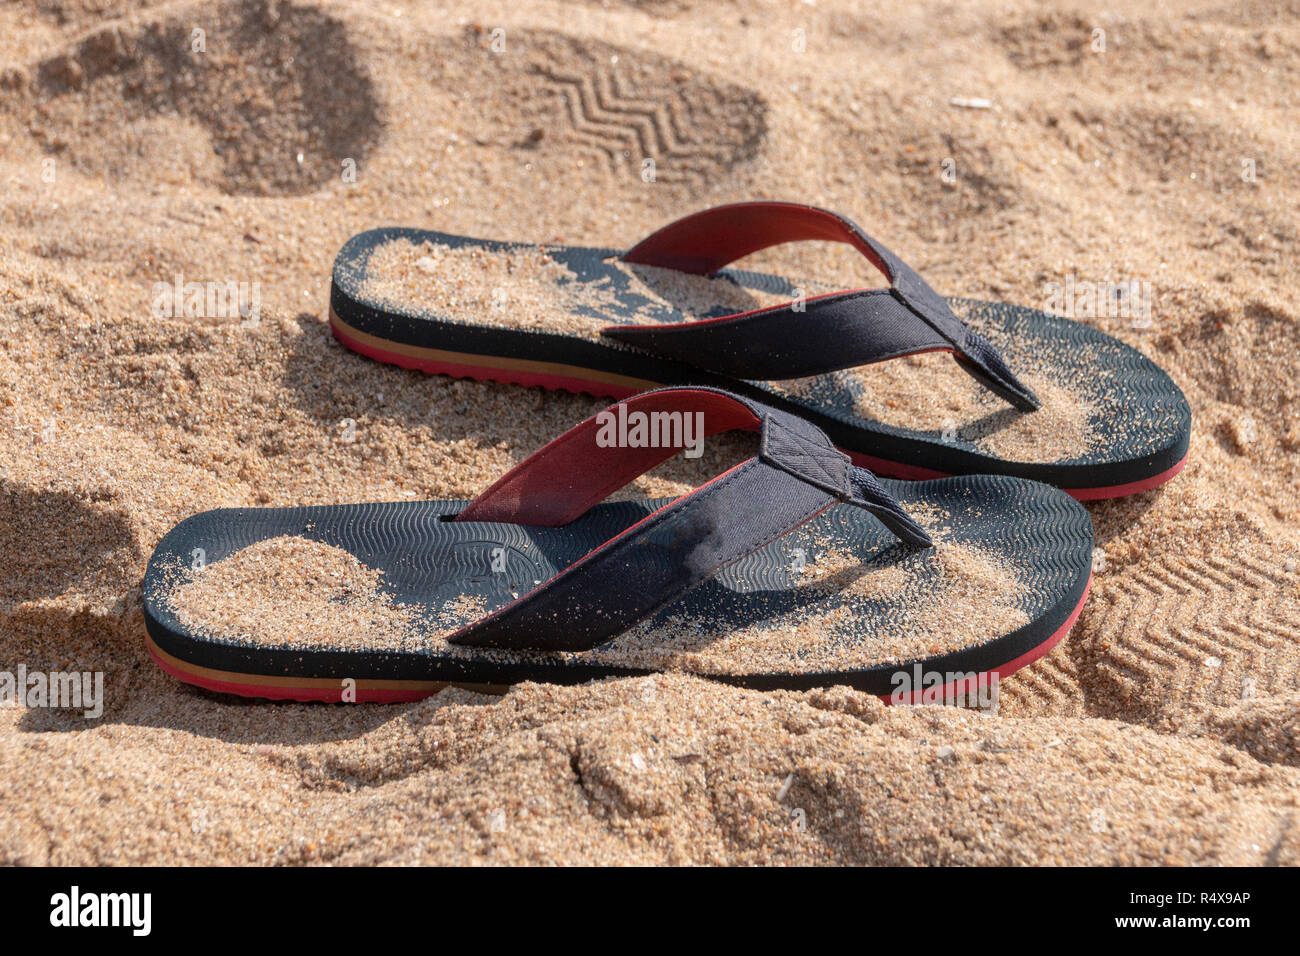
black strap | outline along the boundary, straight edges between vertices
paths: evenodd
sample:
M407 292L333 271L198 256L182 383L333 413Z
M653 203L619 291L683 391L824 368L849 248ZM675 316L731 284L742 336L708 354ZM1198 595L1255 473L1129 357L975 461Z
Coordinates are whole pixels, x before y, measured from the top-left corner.
M788 414L716 389L661 389L648 395L709 392L726 396L750 409L763 424L759 454L647 517L509 605L454 634L451 643L521 649L584 650L609 640L749 553L786 534L838 501L868 509L907 545L919 547L930 546L930 538L866 470L855 468L817 427Z
M948 349L976 379L1023 412L1039 408L1038 398L1015 376L990 342L968 329L947 304L910 266L848 219L820 208L784 203L748 203L719 207L689 216L660 230L624 256L625 261L712 273L739 256L777 243L804 238L832 239L853 244L890 279L890 288L840 293L736 315L679 324L612 326L602 331L605 336L662 357L735 378L754 380L780 380L816 375L919 352Z

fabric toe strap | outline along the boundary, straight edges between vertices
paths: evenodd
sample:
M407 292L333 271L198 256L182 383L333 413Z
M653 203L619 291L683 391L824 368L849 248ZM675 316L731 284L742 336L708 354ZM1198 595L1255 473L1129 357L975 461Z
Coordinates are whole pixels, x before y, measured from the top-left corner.
M929 547L931 539L866 470L855 468L818 428L798 418L718 389L670 388L641 394L587 419L512 469L458 515L456 521L486 521L558 526L573 520L619 487L682 450L682 443L650 439L686 435L687 424L670 416L700 413L705 436L734 428L761 429L760 453L656 510L510 604L449 636L452 644L540 650L586 650L608 640L678 598L725 567L793 530L838 502L867 509L908 546ZM629 441L628 427L642 427L641 441Z
M950 351L977 380L1023 412L1039 408L1038 398L1014 374L990 342L967 328L942 298L914 270L847 218L820 208L793 203L757 202L719 206L678 220L645 239L622 257L623 261L708 276L739 258L771 246L798 240L828 240L851 244L879 269L890 282L889 288L840 292L744 313L682 323L610 326L602 335L657 355L731 377L753 380L779 380L817 375L901 356L931 351Z

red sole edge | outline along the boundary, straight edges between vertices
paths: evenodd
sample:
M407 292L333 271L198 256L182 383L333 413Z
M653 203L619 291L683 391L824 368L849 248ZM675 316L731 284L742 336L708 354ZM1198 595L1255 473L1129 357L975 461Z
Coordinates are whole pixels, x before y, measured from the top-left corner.
M1060 488L1079 501L1103 500L1124 497L1154 489L1166 483L1178 474L1187 463L1189 455L1185 455L1178 463L1165 471L1145 479L1119 485L1090 488ZM952 476L946 473L906 464L893 462L856 452L844 450L855 464L882 476L910 481L927 480Z
M147 650L160 668L180 681L212 691L253 698L302 702L343 703L343 681L319 680L311 687L239 682L234 673L209 671L200 667L204 673L186 670L183 662L165 653L147 637ZM1069 632L1077 621L1090 593L1091 577L1078 603L1062 626L1041 644L1017 658L970 678L950 682L938 687L917 689L905 695L876 695L886 704L928 703L934 700L978 699L980 680L987 686L991 680L999 680L1034 662L1054 648ZM421 700L452 686L463 687L483 693L504 693L508 688L498 685L468 684L438 681L418 682L408 681L406 687L394 688L366 686L360 681L353 692L354 703L406 703ZM319 684L331 684L327 689ZM222 677L211 676L221 672Z
M1148 491L1165 484L1177 475L1186 466L1190 454L1190 450L1180 461L1167 470L1149 478L1125 484L1089 489L1063 489L1078 500L1083 501L1102 500L1123 497Z
M316 703L343 703L344 699L342 680L338 681L336 687L330 690L266 684L241 683L237 681L218 679L187 671L162 657L154 645L150 641L148 650L155 663L168 674L182 682L208 690L249 698ZM356 703L407 703L422 700L450 686L463 686L448 682L430 682L428 687L395 689L357 687L354 693Z
M578 377L433 360L391 351L353 338L332 322L331 329L336 339L349 349L381 362L428 373L488 382L567 391L571 393L618 399L629 398L643 389L593 381ZM647 383L647 387L655 387L653 383Z

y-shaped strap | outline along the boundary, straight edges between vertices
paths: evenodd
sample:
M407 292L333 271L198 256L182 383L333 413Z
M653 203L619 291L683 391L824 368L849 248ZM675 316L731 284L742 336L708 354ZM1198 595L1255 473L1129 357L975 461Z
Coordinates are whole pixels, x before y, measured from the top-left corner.
M615 490L680 451L682 445L650 438L673 434L674 416L703 414L705 436L736 428L761 428L760 453L652 513L512 603L451 635L450 642L464 645L555 650L587 650L615 636L746 555L780 537L839 501L868 510L908 546L929 547L931 539L867 471L854 467L818 428L796 417L724 391L704 388L667 388L633 397L585 420L512 469L458 515L457 521L488 521L553 526L568 523ZM643 429L637 447L629 447L624 429L630 420Z
M836 293L750 312L676 324L613 326L602 330L605 336L671 359L735 378L773 380L805 377L920 352L944 350L952 352L963 368L1022 412L1039 408L1037 397L1018 380L990 342L967 328L946 303L916 272L850 220L826 210L793 203L757 202L720 206L685 217L659 230L621 257L627 262L707 275L748 254L775 245L798 240L830 240L852 244L889 279L890 288Z

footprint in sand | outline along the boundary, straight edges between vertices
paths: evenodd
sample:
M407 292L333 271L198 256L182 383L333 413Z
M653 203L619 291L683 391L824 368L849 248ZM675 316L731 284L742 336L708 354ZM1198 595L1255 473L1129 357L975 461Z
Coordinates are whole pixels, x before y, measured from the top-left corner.
M1232 554L1158 559L1128 570L1120 582L1100 592L1093 615L1100 625L1096 637L1102 652L1097 674L1117 699L1142 697L1159 701L1161 711L1194 703L1230 704L1253 698L1288 693L1300 689L1300 664L1295 651L1297 616L1300 612L1300 575L1294 555L1282 552L1254 559Z
M1250 193L1241 187L1290 167L1291 85L1271 78L1270 63L1297 35L1294 23L1281 18L1269 29L1265 9L1256 9L1245 22L1236 8L1189 17L1166 16L1146 18L1057 12L1041 13L991 29L991 40L1028 83L1042 83L1067 95L1041 118L1047 135L1086 162L1132 165L1126 177L1137 182L1153 176L1172 185L1234 195L1236 201L1245 201ZM1225 109L1211 91L1218 76L1228 80L1242 75L1261 76L1260 89L1250 102ZM1142 99L1116 98L1103 90L1138 84L1146 91ZM1276 112L1277 123L1259 122L1253 111ZM1087 77L1104 78L1101 89L1082 90Z
M576 166L608 171L623 180L695 185L722 177L735 181L739 167L758 155L767 132L767 104L756 91L706 76L686 66L647 51L633 51L599 41L546 31L469 29L435 49L445 76L462 84L467 104L478 108L477 140L480 144L536 153L537 162L568 171Z
M0 110L26 117L28 130L43 150L90 174L145 183L187 183L192 177L230 194L289 195L307 193L342 175L346 159L359 165L373 148L382 129L375 94L341 23L321 10L268 0L247 0L184 8L148 24L114 23L92 32L66 50L26 67L7 70L0 84ZM125 166L112 164L109 158L125 154L135 158Z
M1296 621L1300 616L1300 555L1282 547L1250 556L1236 554L1160 556L1129 567L1111 580L1104 574L1096 579L1090 603L1069 645L1019 675L1007 698L1017 713L1072 713L1145 721L1177 716L1202 706L1231 706L1300 692L1300 657L1296 652Z

